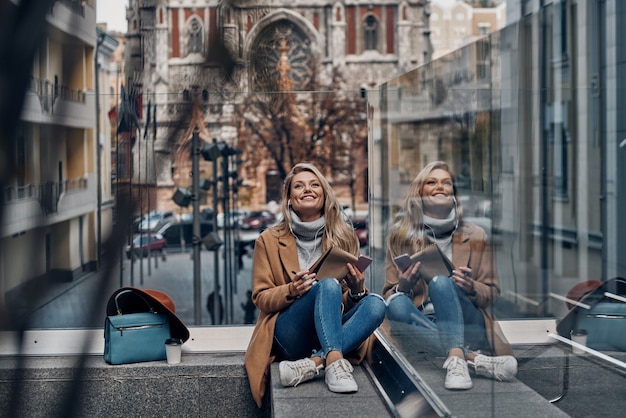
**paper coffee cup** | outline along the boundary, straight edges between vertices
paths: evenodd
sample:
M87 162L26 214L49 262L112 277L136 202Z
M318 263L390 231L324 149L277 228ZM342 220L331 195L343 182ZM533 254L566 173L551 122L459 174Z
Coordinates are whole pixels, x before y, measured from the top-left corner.
M167 339L165 343L167 362L169 364L177 364L181 362L182 346L182 341L179 339Z
M581 345L586 346L587 338L587 331L583 329L576 329L571 331L570 335L572 341ZM573 345L572 348L572 352L576 354L585 354L585 350Z

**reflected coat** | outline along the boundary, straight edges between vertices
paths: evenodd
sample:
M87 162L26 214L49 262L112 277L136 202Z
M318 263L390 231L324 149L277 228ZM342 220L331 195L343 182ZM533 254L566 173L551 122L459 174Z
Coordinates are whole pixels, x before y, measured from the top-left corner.
M495 318L487 309L494 305L500 294L499 281L493 253L489 244L487 235L484 230L471 222L463 221L458 232L453 235L452 248L452 262L455 267L471 265L472 275L475 281L474 286L475 294L467 296L480 310L483 314L487 335L494 355L513 355L512 349ZM386 264L386 282L383 288L383 295L386 299L395 292L395 287L398 283L398 270L392 259L391 254L388 250ZM424 280L418 280L413 288L414 295L413 304L417 307L421 306L428 298L428 286Z

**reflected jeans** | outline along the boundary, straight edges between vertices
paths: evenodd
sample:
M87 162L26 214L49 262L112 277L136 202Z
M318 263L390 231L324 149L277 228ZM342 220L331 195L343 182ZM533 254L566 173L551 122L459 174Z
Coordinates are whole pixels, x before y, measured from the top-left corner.
M293 302L293 304L279 314L276 322L274 336L274 350L282 359L293 360L313 356L317 356L325 359L329 351L338 350L343 354L348 353L358 348L378 327L385 317L386 307L384 300L380 295L370 294L362 298L350 311L342 314L342 286L336 279L329 278L316 282L308 292Z
M447 355L451 348L461 348L465 351L489 350L489 344L487 338L484 319L482 312L453 281L450 277L442 276L436 276L429 284L429 297L434 307L435 313L426 315L414 305L412 299L403 293L394 294L387 299L389 320L411 324L416 326L415 330L420 340L425 343L426 348L438 354Z

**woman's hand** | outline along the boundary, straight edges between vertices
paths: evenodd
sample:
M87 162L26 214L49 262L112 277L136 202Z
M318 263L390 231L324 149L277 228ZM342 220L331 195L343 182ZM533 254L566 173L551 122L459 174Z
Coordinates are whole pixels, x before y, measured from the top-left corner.
M407 270L401 271L399 270L397 290L398 292L409 293L414 287L420 277L419 269L421 265L421 262L417 262L406 269Z
M351 293L355 295L360 293L365 290L364 279L364 274L357 268L350 263L347 263L348 273L346 277L346 283L350 289Z
M460 267L457 269L453 270L452 278L457 285L467 294L474 294L475 292L474 285L475 281L472 277L472 272L471 268L467 267Z
M289 285L289 294L294 298L299 297L308 292L316 281L316 273L310 273L306 270L298 272L293 272L294 276L291 283Z

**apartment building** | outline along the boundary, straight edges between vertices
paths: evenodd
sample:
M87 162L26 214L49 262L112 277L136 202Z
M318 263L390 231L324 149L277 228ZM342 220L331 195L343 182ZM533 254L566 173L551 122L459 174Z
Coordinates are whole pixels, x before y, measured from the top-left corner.
M95 268L97 261L97 200L98 193L96 126L96 102L94 93L96 36L95 25L95 1L89 0L80 2L64 0L53 3L45 19L46 35L42 41L34 59L31 77L16 135L15 174L5 188L4 213L1 229L0 284L3 295L36 278L69 281Z
M508 2L510 22L505 28L381 86L380 102L373 97L372 144L383 144L372 149L372 192L374 201L383 203L371 207L370 244L384 253L385 225L413 178L426 163L435 160L446 160L453 166L463 198L463 214L481 223L491 234L496 252L503 301L514 303L518 316L558 316L566 313L566 305L558 298L579 282L626 276L626 264L623 257L626 211L624 201L625 157L624 124L619 116L624 107L620 98L625 52L618 32L626 7L623 1L520 0Z
M502 1L494 7L479 7L479 2L469 3L462 0L430 0L430 21L431 39L433 51L433 59L438 58L473 42L480 38L503 28L506 24L506 2Z

